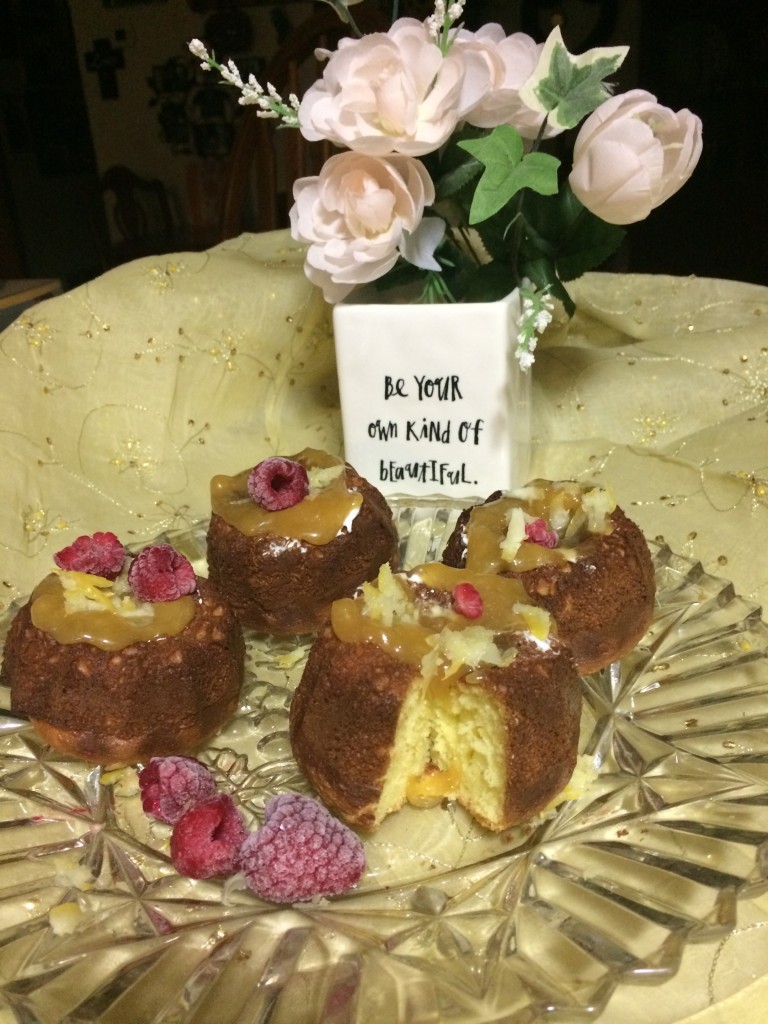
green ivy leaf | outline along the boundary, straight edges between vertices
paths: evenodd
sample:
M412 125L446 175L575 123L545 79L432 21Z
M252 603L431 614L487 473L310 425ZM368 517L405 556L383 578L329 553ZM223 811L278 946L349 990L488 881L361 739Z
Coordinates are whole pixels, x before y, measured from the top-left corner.
M477 185L471 206L469 221L471 225L481 223L491 217L504 207L514 195L526 188L544 195L551 195L557 192L558 185L557 176L559 160L552 155L539 152L524 153L523 141L518 131L508 124L497 127L484 138L459 142L459 146L477 159L485 168Z
M618 70L628 51L628 47L598 47L579 55L571 55L563 43L560 31L558 27L550 33L535 69L519 94L529 106L546 114L549 125L561 129L572 128L602 103L610 94L610 89L603 80Z

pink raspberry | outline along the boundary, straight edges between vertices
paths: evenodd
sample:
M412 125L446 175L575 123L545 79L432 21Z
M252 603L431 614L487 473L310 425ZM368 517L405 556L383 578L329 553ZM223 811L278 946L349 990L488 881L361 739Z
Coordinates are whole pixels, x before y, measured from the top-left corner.
M247 483L248 491L253 501L268 511L277 511L296 505L305 498L309 490L308 474L304 466L296 461L280 457L273 457L258 463L250 472Z
M197 585L194 569L188 560L168 544L158 544L143 549L131 562L128 573L128 581L134 593L139 600L154 602L172 601L194 592Z
M222 793L203 800L184 812L174 826L170 842L171 859L176 870L188 877L199 879L231 875L237 870L240 850L248 833L244 822L231 796Z
M329 814L317 801L297 793L285 793L270 799L266 805L264 825L260 831L250 834L242 845L240 856L240 868L244 873L247 885L261 898L278 903L291 903L309 900L315 897L338 895L353 887L360 879L366 866L362 842L350 829Z
M553 548L557 546L559 538L556 530L549 528L546 522L543 518L539 518L525 524L525 529L526 537L531 542L547 548Z
M483 600L481 594L473 584L466 582L456 584L452 592L452 601L454 610L459 614L469 619L476 619L482 615L483 607Z
M113 580L118 576L123 566L125 555L124 546L112 532L96 532L91 536L85 535L78 538L69 546L54 554L54 562L61 569L86 573Z
M153 757L138 774L143 810L160 821L172 825L188 810L196 804L216 794L216 784L208 768L195 758L181 756Z

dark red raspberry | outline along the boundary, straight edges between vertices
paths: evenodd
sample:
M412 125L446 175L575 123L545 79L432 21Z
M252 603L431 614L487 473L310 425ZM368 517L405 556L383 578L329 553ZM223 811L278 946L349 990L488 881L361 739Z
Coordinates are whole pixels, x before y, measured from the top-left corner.
M261 898L278 903L291 903L309 900L315 897L338 895L353 887L359 880L366 868L362 842L349 828L333 817L314 799L295 793L285 793L270 799L266 805L264 825L260 831L249 834L240 851L240 868L244 873L247 885Z
M556 530L549 528L547 523L543 518L539 518L525 524L525 530L526 536L529 541L547 548L553 548L557 546L559 537Z
M483 600L481 594L473 584L466 582L455 585L452 593L452 601L454 610L459 614L469 619L475 619L481 616L483 609Z
M216 794L216 784L208 768L195 758L180 756L154 757L138 774L143 810L160 821L172 825L188 810L196 804Z
M125 548L112 532L96 532L91 536L85 535L78 538L69 546L54 554L54 562L61 569L86 573L113 580L118 576L123 566L125 555Z
M262 461L253 468L248 476L247 489L253 501L268 511L278 511L296 505L304 499L309 491L308 473L301 463L283 457L273 457Z
M159 602L172 601L194 592L197 585L194 569L188 560L168 544L158 544L143 549L132 561L128 573L128 581L135 595L140 601Z
M231 796L223 793L203 800L182 814L174 826L170 842L171 859L176 870L188 877L199 879L231 875L237 870L240 850L248 833L243 820Z

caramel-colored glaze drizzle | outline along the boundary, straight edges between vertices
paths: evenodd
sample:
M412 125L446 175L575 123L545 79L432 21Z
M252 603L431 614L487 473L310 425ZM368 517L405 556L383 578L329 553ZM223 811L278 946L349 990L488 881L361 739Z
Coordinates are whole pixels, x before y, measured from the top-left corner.
M360 509L363 500L360 492L347 490L344 470L323 489L288 508L276 511L267 511L252 500L247 489L249 469L233 476L217 475L211 480L211 502L213 511L243 534L250 537L268 534L318 545L328 544L339 535L343 525ZM303 464L307 469L343 466L343 461L325 452L309 448L290 458Z
M514 604L529 602L521 585L513 578L474 573L436 563L429 563L418 567L408 574L409 578L422 582L428 587L450 593L457 584L464 582L470 583L478 589L483 600L482 615L472 621L460 615L436 615L423 613L413 622L396 622L389 626L366 615L363 598L346 598L335 601L331 610L331 624L336 637L345 643L371 643L382 648L394 657L411 665L419 665L431 649L428 639L446 628L460 630L472 625L482 626L496 633L518 632L528 629L522 614L513 610Z
M159 639L179 635L195 615L197 600L192 596L184 596L176 601L152 603L150 617L129 617L104 609L67 612L62 584L58 576L51 574L40 583L32 594L30 612L33 625L63 644L87 643L106 650L120 650L134 643Z
M546 547L532 542L522 541L513 560L508 562L502 558L501 545L507 531L509 513L516 506L535 518L543 518L549 525L554 514L564 510L573 515L581 506L581 488L569 482L557 483L537 479L529 486L533 496L523 498L507 495L472 509L466 529L467 549L467 568L475 572L496 573L504 569L524 572L543 565L562 563L572 557L575 544L582 542L586 535L585 531L568 538L569 546Z

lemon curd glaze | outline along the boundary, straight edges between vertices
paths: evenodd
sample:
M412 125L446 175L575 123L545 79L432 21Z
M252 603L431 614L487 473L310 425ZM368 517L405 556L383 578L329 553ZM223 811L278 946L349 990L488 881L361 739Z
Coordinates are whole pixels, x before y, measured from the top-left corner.
M340 472L318 489L293 506L277 511L268 511L252 500L248 492L247 483L250 469L232 476L218 475L213 477L211 483L212 511L246 536L274 535L318 545L328 544L351 522L362 504L362 494L347 488L344 462L331 454L314 449L307 448L290 458L302 464L308 471L340 468Z
M470 583L479 591L483 602L483 610L478 618L470 620L447 607L441 608L433 602L425 601L423 607L416 603L407 585L400 584L395 576L392 581L402 592L402 607L392 615L370 614L364 584L363 595L334 601L331 611L331 624L336 637L344 643L372 643L399 660L418 667L434 648L434 637L445 629L461 632L471 627L483 627L493 635L528 631L542 641L549 636L549 615L530 605L522 586L513 578L471 572L437 563L427 563L408 573L408 580L445 593L446 599L459 583Z
M30 612L33 625L63 645L84 642L105 650L120 650L134 643L161 639L179 635L194 617L197 606L197 599L192 594L173 601L142 604L128 612L117 607L107 607L105 603L93 603L93 608L68 609L61 577L51 573L37 587L32 595ZM99 590L107 582L98 577L89 577L93 581L99 581ZM75 575L87 578L87 573Z
M590 538L604 535L612 531L610 514L616 506L610 493L598 487L586 491L578 484L571 481L556 482L536 480L525 488L472 508L466 528L467 569L480 573L495 573L505 569L523 572L548 564L558 564L576 559L576 546L580 547L580 554L587 554ZM508 559L502 554L503 540L507 532L511 514L517 507L533 519L542 519L559 533L558 545L550 548L523 539L512 557ZM586 502L592 504L590 510L585 509Z

